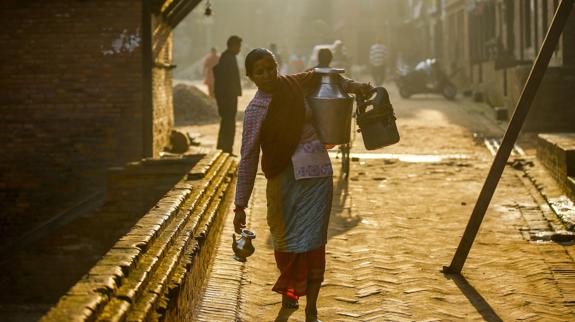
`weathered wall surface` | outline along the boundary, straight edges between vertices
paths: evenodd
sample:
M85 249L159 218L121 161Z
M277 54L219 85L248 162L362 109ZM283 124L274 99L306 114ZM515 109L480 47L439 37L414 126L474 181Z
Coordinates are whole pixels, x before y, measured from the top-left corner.
M168 145L170 133L174 125L173 99L172 78L173 60L172 55L173 39L171 31L163 46L158 50L158 54L155 60L152 71L152 100L154 109L153 124L153 154L156 158L164 147Z
M575 201L575 133L563 133L551 134L548 133L544 134L539 134L537 140L537 157L546 167L557 182L565 194L573 201Z
M571 67L549 67L539 88L532 106L523 127L523 131L536 132L575 132L575 109L573 103L575 100L575 68ZM522 66L510 70L509 102L508 111L511 116L518 101L531 68L530 66Z
M0 155L0 241L9 239L60 210L52 206L57 203L63 208L66 203L88 193L102 181L105 167L140 158L142 154L142 61L140 31L142 9L140 1L122 0L78 1L69 0L37 1L4 0L0 5L0 26L3 31L0 35L0 108L0 140L2 148Z

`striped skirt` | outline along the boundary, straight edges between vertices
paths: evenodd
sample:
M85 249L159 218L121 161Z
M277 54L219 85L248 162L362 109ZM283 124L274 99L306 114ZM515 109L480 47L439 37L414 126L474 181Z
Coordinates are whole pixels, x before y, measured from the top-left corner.
M267 198L267 221L270 228L275 254L276 262L281 274L272 290L284 294L292 294L298 297L306 294L306 286L308 281L322 281L325 269L325 245L327 241L327 232L331 208L333 187L332 186L332 176L326 177L295 180L291 163L281 174L268 180L266 192Z

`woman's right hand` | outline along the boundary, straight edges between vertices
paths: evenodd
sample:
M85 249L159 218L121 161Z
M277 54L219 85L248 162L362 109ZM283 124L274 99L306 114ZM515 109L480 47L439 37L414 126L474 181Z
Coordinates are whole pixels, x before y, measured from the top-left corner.
M246 228L246 214L244 209L237 209L237 207L234 211L235 213L233 222L234 226L234 229L237 234L241 234L242 230Z

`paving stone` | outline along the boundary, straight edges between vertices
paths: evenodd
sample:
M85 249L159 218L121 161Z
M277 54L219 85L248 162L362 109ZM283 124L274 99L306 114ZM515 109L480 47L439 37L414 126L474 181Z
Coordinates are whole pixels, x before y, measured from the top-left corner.
M393 154L467 155L466 160L446 160L436 163L426 163L365 159L351 164L352 181L344 182L339 176L339 161L334 160L334 197L326 250L327 261L326 274L319 300L319 319L326 321L426 321L539 320L543 321L568 320L575 315L575 287L573 283L573 246L551 243L531 243L523 237L521 229L549 230L548 221L529 189L512 168L505 170L463 271L464 282L440 273L441 268L451 261L492 161L485 147L474 144L472 132L502 133L464 102L447 104L443 101L427 99L406 101L392 96L392 101L397 101L398 119L402 142L377 152ZM254 243L257 252L244 263L236 263L227 281L236 283L229 286L238 302L235 318L241 321L274 320L280 310L281 297L270 290L278 275L269 238L269 229L266 221L265 178L258 174L248 211L248 226L259 234ZM229 251L229 237L231 230L231 217L227 219L223 242L218 252ZM214 306L224 301L219 291L210 293L209 305ZM234 261L225 256L216 260L214 267L225 267ZM304 310L299 309L290 316L290 321L304 321ZM358 137L352 150L359 153L365 152ZM213 281L223 282L221 275L216 274ZM301 308L305 307L306 297L300 299Z
M340 297L334 297L335 300L348 303L356 303L359 301L356 299Z

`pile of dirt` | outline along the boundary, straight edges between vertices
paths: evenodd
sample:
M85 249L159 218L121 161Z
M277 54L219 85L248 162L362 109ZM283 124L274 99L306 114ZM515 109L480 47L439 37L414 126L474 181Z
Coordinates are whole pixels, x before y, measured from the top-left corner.
M177 84L173 90L173 99L175 123L176 126L205 124L218 122L219 118L215 101L195 86L186 84Z

